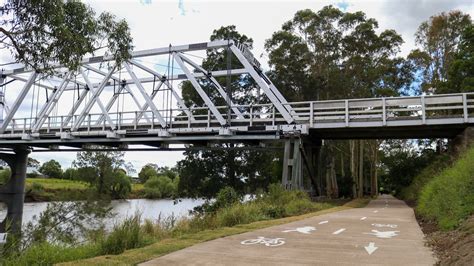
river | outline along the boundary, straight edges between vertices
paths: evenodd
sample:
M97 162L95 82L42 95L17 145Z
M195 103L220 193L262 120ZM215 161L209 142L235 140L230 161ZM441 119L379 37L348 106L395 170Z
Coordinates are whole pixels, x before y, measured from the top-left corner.
M176 217L181 217L188 216L190 211L195 207L204 203L204 200L185 199L181 199L175 204L174 200L166 199L155 200L141 199L130 199L128 200L115 200L111 202L112 212L116 214L115 218L106 221L106 227L108 228L128 217L132 216L137 212L141 213L142 219L156 220L161 212L161 217L168 217L172 215ZM36 202L32 203L24 203L23 225L33 220L33 217L38 215L46 209L48 202ZM0 203L0 222L6 215L6 208Z

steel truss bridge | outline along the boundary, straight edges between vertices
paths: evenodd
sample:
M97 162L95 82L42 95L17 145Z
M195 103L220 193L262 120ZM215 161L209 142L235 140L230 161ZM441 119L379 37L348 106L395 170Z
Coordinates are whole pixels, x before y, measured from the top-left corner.
M248 48L230 40L208 42L175 46L132 52L130 59L118 66L111 56L98 56L84 59L79 69L72 72L57 64L54 74L43 75L25 67L1 70L0 83L0 146L6 152L1 157L8 162L13 170L12 183L5 188L0 188L0 200L12 206L23 197L25 167L24 150L43 151L83 150L100 145L122 150L170 150L170 144L187 144L204 145L214 142L257 143L281 140L285 141L283 185L293 187L302 187L302 171L304 155L301 148L301 136L316 139L397 138L419 138L438 137L453 138L474 122L474 93L422 96L295 102L288 102L266 75ZM257 96L266 96L264 101L243 105L236 102L221 80L244 75L254 81L255 86L252 93ZM200 65L207 49L225 51L239 62L225 69L205 69ZM183 100L180 81L188 81L202 102L202 106L190 106ZM22 210L13 208L12 213L21 214ZM7 152L15 151L16 155Z

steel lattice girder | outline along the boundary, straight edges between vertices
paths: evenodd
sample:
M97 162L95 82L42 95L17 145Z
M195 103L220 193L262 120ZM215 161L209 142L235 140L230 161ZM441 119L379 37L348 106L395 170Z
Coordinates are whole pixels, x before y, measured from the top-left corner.
M73 103L68 113L60 118L63 128L73 122L70 131L78 130L83 124L93 107L98 105L102 113L98 120L94 121L95 125L100 125L105 119L110 130L114 130L117 126L108 114L118 97L114 93L105 106L101 101L100 96L105 88L119 83L119 93L125 90L130 95L137 108L136 124L140 121L141 117L145 117L146 123L152 123L146 112L149 107L153 115L158 121L162 128L168 128L167 122L155 105L153 101L160 87L164 86L168 87L180 110L184 112L190 121L195 121L192 113L178 93L170 84L170 80L189 80L221 126L225 126L227 122L206 93L200 87L198 80L204 78L209 79L219 93L226 101L235 115L242 120L244 117L240 110L234 106L231 100L226 98L225 91L215 78L220 76L249 74L264 92L281 115L289 124L294 122L289 105L259 68L259 64L245 46L236 44L228 39L210 42L166 47L132 52L131 58L123 64L130 77L122 79L115 74L121 69L109 68L105 71L100 69L102 63L114 64L112 56L98 56L84 59L79 72L66 71L59 65L55 65L58 71L65 75L56 75L60 83L59 87L38 82L36 73L24 67L2 71L3 76L25 82L24 86L14 103L0 128L0 133L4 133L8 126L15 123L14 115L33 85L53 91L50 98L42 106L38 116L31 121L30 129L32 133L39 132L52 111L58 104L59 99L64 96L66 91L78 90L78 97ZM209 71L201 67L199 63L193 61L181 53L209 49L229 49L237 57L244 67L239 69ZM156 71L137 61L137 59L150 57L158 55L172 55L184 73L166 77ZM151 82L155 83L157 76L159 80L150 96L145 90L143 84ZM101 82L97 83L92 82L89 75L85 73L84 68L101 76ZM131 64L152 76L138 76L132 68ZM146 102L141 104L134 93L136 89ZM186 64L193 68L196 72L191 71ZM24 77L26 73L31 73L29 77ZM84 103L89 94L90 100ZM85 107L77 114L81 106ZM82 76L82 81L76 78ZM128 85L134 85L133 89ZM83 91L79 93L79 87Z

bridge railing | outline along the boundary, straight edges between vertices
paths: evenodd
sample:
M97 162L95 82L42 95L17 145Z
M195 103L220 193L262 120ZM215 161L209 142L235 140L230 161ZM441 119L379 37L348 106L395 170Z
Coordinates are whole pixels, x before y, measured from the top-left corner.
M342 127L422 125L433 124L474 123L474 93L456 94L359 99L298 102L289 103L292 116L297 124L307 124L311 127L319 128ZM77 128L78 131L135 129L149 129L162 128L154 112L150 111L109 112L110 121L103 119L103 113L93 113L88 115ZM253 126L286 124L286 120L276 109L272 104L255 104L251 105L239 105L231 106L230 111L228 106L216 106L223 117L228 121L231 126ZM193 128L213 128L220 127L219 122L208 107L193 107L185 110L177 108L157 110L170 128L188 129L192 131ZM78 122L79 116L48 116L40 131L44 133L68 131ZM22 118L13 120L5 133L26 133L30 132L37 120L36 118ZM113 127L108 122L113 122Z
M311 127L317 127L366 126L407 125L441 124L452 123L472 123L474 119L474 93L464 93L460 94L452 94L421 96L375 98L361 99L336 100L288 103L292 106L293 115L298 123L309 123Z

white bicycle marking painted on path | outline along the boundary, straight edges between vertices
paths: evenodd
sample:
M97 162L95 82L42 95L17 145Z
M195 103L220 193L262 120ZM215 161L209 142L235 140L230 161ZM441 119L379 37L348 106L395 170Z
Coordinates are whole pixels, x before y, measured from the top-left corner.
M338 230L332 233L332 234L337 235L341 233L346 230L346 228L342 228Z
M295 229L291 229L282 231L283 232L297 232L305 234L310 234L311 231L315 231L317 229L314 227L310 226L307 226L303 227L299 227Z
M365 233L363 234L368 234L373 235L379 238L391 238L398 235L397 233L401 232L399 231L386 231L370 230L373 232L369 233Z
M372 226L381 228L382 227L396 228L399 226L395 224L381 224L375 223L370 225L372 225Z
M328 223L328 221L322 221L318 223L321 224L319 225L324 224Z
M256 239L250 239L242 241L241 244L244 245L262 244L268 247L273 247L280 246L285 244L284 238L271 238L259 237Z

